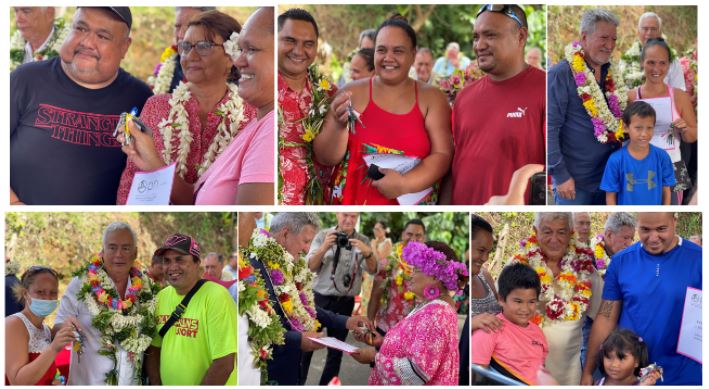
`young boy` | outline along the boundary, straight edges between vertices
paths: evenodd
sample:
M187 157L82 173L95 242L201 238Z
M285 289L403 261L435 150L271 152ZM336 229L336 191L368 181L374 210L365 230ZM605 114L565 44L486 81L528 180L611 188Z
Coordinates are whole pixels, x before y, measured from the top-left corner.
M653 136L656 114L652 106L642 101L635 101L627 106L623 114L623 123L630 139L626 145L612 154L607 162L601 183L600 189L606 192L606 205L670 205L671 187L676 184L672 163L668 153L649 143Z
M537 385L537 374L542 367L548 352L548 346L542 330L535 324L530 321L537 311L538 298L541 288L540 280L536 272L530 267L523 264L517 263L504 268L498 280L499 288L499 301L504 311L496 316L504 323L497 331L488 333L483 330L476 330L471 337L472 358L470 362L486 367L490 365L503 374L529 385Z

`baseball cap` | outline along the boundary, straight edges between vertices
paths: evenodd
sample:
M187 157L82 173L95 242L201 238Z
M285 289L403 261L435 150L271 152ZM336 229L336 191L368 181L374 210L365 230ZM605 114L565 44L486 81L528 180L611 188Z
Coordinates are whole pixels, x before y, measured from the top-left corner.
M108 9L120 18L123 22L127 24L129 30L131 30L132 24L132 15L131 11L129 7L95 7L100 8ZM90 6L86 8L91 8Z
M159 256L163 256L166 251L170 250L174 250L186 255L191 255L200 260L200 248L198 243L191 236L177 233L167 238L162 247L161 247L155 251L154 255Z

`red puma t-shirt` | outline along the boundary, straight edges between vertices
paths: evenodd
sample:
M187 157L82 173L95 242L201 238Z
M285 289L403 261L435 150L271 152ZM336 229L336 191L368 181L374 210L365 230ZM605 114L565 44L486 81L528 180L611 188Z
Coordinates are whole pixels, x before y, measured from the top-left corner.
M476 205L485 204L492 195L503 195L507 193L509 182L514 171L527 164L545 164L546 159L545 148L546 114L545 93L546 73L531 66L515 76L503 81L494 81L486 76L464 88L456 99L453 111L453 130L455 151L452 168L453 188L452 203L458 205Z

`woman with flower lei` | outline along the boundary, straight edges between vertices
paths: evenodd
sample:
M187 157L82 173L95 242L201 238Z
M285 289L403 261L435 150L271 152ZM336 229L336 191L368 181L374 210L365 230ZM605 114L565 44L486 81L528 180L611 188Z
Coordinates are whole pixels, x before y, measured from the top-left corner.
M238 94L235 82L238 78L238 72L225 48L230 39L237 40L241 27L235 19L218 11L208 11L200 14L192 20L178 51L181 51L181 63L188 82L179 84L172 94L157 95L148 99L141 114L142 121L152 130L153 145L147 147L160 156L161 161L155 161L151 165L176 164L176 178L175 187L184 187L195 184L199 178L209 167L237 134L257 113L252 106L244 104ZM135 161L129 159L120 181L117 204L125 204L135 172L148 169L138 167ZM173 190L172 203L189 204L194 201L193 190ZM194 47L199 42L207 42L206 47Z
M55 19L51 34L44 43L37 51L33 52L33 61L39 61L57 57L60 49L66 37L69 33L68 27L63 19ZM23 63L25 55L25 48L27 41L22 37L21 33L18 29L12 36L10 46L10 72Z
M599 142L604 144L610 142L621 142L625 137L622 120L622 113L627 104L627 91L620 71L612 62L605 79L605 95L601 90L596 77L587 64L583 49L579 42L574 42L565 48L565 58L570 65L579 96L586 111L590 115L594 130L594 135Z
M108 357L113 365L105 376L105 385L134 385L141 382L142 354L147 349L156 333L156 322L154 318L156 303L155 297L158 290L149 278L134 267L129 269L127 286L124 296L120 295L114 280L104 264L105 259L95 254L88 263L74 273L75 278L66 290L68 295L72 289L77 289L76 300L85 304L90 320L90 329L83 321L81 311L76 319L65 316L65 312L61 308L56 320L61 323L70 323L76 327L83 339L80 343L74 342L74 352L81 356L84 348L91 349L84 342L89 342L87 331L98 331L99 335L97 355ZM96 363L88 352L84 357L87 363ZM93 384L88 382L81 382L77 379L74 383ZM82 320L81 324L76 324L77 319ZM101 255L110 255L103 251Z
M330 106L331 98L338 89L334 84L318 71L317 65L312 65L308 68L306 85L304 91L305 95L296 97L290 89L285 89L284 82L279 79L278 117L279 139L279 202L286 205L319 204L325 204L325 190L324 186L328 184L332 169L319 165L313 158L313 147L312 142L321 131L325 116Z
M450 295L466 282L468 274L467 266L458 260L454 251L444 243L432 241L427 243L411 242L403 249L403 258L413 270L411 289L420 303L400 322L388 331L383 339L378 333L373 341L374 347L361 348L351 355L361 363L375 363L368 381L369 385L458 385L459 363L457 317L453 301Z
M554 377L563 385L578 384L581 375L580 350L582 335L583 318L589 309L591 303L593 280L596 276L594 268L594 262L592 250L577 243L572 228L571 213L540 213L536 215L534 231L531 236L520 242L520 251L513 256L509 263L521 263L529 265L538 273L541 283L540 310L532 320L543 329L549 345L549 353L546 364Z

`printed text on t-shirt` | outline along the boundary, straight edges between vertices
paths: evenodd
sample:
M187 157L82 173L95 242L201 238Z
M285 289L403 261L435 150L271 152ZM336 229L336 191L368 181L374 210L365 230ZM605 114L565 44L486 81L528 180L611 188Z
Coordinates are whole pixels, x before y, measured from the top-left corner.
M119 115L106 115L81 112L74 111L46 104L39 104L38 110L34 125L39 128L47 128L52 129L51 138L61 141L74 144L95 147L110 147L112 148L121 146L112 135L119 119Z
M196 338L199 330L199 320L191 318L185 318L183 317L173 324L173 329L176 335L181 336L187 337ZM170 315L159 315L158 320L158 325L164 324L168 319Z

